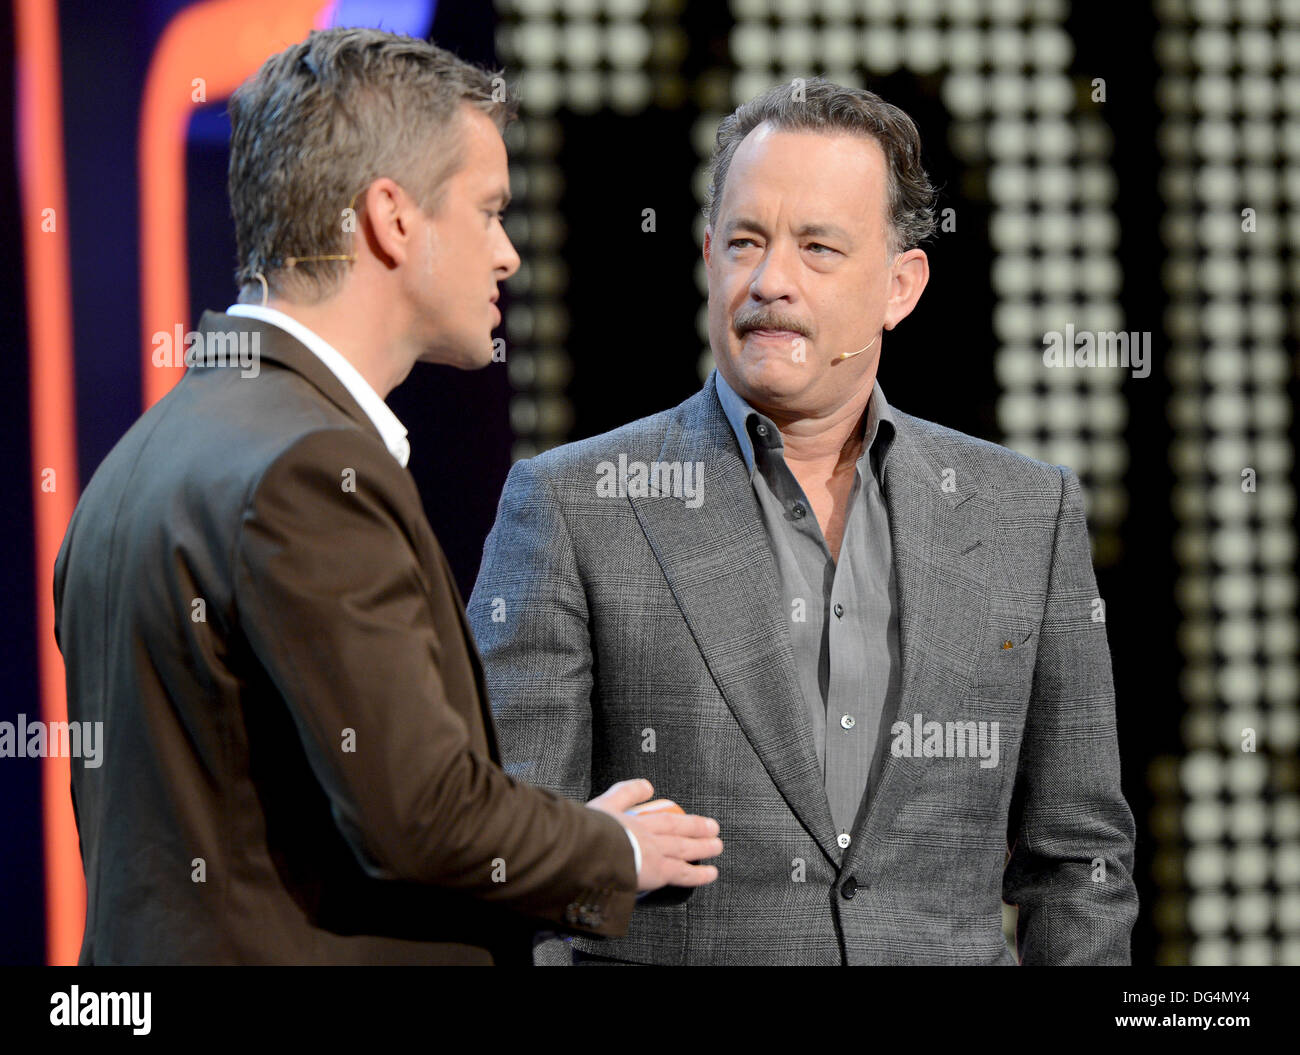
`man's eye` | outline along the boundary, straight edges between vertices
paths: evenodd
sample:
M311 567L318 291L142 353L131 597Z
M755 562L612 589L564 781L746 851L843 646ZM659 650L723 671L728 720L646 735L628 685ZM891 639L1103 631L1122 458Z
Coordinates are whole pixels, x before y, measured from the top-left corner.
M813 249L821 249L825 250L829 253L835 252L835 250L828 246L818 243L810 243L808 248ZM824 254L816 254L819 255L826 255Z
M733 248L738 246L742 243L746 243L750 245L754 244L753 240L746 238L741 238L737 239L734 239L729 242L729 247Z

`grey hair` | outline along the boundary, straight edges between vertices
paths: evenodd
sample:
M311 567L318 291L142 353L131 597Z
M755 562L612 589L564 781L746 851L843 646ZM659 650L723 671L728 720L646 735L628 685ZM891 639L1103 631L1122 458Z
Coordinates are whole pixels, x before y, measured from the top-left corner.
M912 248L934 235L936 227L935 209L937 194L922 165L920 135L908 114L868 90L845 87L818 77L805 81L778 84L748 101L722 120L717 130L705 214L710 225L715 227L728 171L737 148L749 133L766 122L779 131L808 130L829 133L851 133L874 139L883 149L888 171L888 211L893 254Z
M228 184L238 252L236 279L243 300L261 296L260 272L273 290L294 300L317 301L334 293L346 273L346 261L322 260L286 264L289 258L350 254L356 226L348 207L361 208L361 194L376 178L391 177L427 211L436 211L445 193L445 181L462 166L461 105L467 102L487 114L501 133L518 114L518 100L501 76L468 63L430 42L366 28L338 28L312 32L307 39L272 56L232 96L228 105L232 128Z

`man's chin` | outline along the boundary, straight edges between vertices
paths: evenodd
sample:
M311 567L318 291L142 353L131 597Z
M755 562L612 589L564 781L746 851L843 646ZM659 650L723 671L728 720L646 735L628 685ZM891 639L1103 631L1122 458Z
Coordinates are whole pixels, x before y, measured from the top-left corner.
M774 351L741 349L736 357L734 372L738 374L740 383L756 397L779 401L785 397L793 396L806 390L812 379L812 364L805 360L795 360L791 352L781 353Z
M486 345L461 345L453 347L442 345L427 350L418 357L417 362L451 366L463 370L479 370L491 364L494 360L494 346L489 340Z

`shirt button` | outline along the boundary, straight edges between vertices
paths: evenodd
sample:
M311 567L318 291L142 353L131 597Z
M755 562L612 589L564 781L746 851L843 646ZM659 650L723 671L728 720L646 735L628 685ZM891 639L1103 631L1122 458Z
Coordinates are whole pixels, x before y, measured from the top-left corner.
M806 510L802 503L796 501L792 507L792 513L795 518L802 518L806 515Z
M848 730L852 729L856 725L855 718L850 714L845 714L840 718L840 723L843 729Z
M766 425L760 422L756 427L755 430L758 435L762 437L766 437L768 433L768 429Z
M847 848L851 842L851 836L847 833L840 833L837 838L837 843L841 849Z
M833 610L837 618L842 617L844 612L844 606L840 603L836 603Z

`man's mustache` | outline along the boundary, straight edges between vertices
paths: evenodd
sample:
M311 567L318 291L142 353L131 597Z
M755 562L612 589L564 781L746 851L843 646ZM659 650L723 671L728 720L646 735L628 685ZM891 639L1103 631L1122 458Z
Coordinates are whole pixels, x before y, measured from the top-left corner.
M810 339L811 334L807 326L798 319L771 313L753 313L746 315L737 315L732 322L738 335L742 336L754 330L792 331Z

